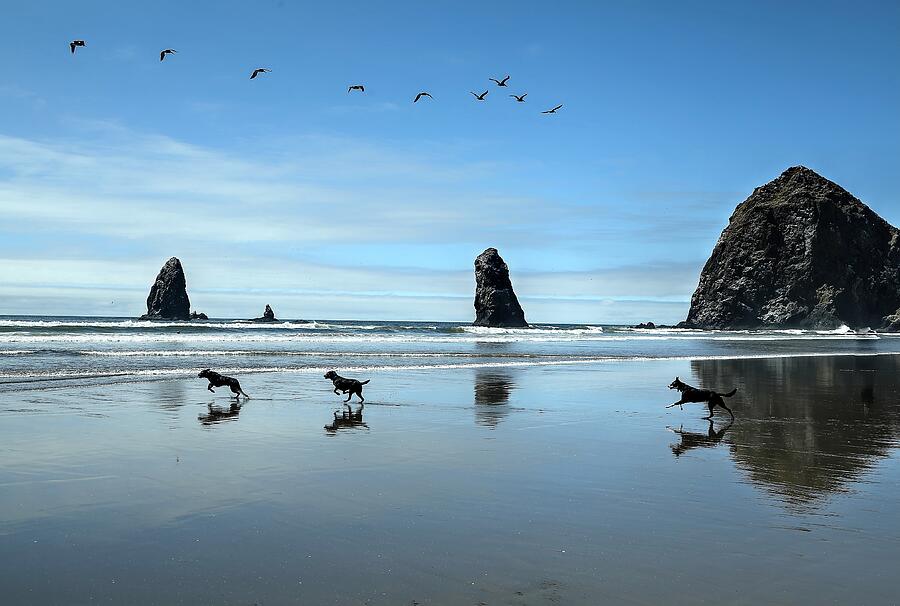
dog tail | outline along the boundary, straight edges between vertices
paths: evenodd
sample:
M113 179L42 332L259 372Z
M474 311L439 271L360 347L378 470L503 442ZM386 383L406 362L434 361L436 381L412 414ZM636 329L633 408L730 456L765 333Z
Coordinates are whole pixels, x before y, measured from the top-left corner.
M369 383L370 381L371 380L366 380L359 383L362 385L364 385Z
M719 394L720 396L725 397L731 397L736 394L737 389L735 388L730 391L731 392Z

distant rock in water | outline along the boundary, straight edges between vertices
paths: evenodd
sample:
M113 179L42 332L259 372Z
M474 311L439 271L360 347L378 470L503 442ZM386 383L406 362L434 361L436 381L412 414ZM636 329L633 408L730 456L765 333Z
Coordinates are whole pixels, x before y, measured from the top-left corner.
M475 263L476 290L474 304L476 315L474 325L478 326L499 327L528 327L522 309L513 290L509 275L508 267L495 248L488 248L476 258Z
M202 312L197 312L195 311L190 313L190 320L207 320L209 319L207 315L206 314Z
M186 290L186 278L179 258L173 257L167 261L158 274L147 298L147 313L139 318L143 320L191 320L190 303Z
M274 312L268 303L265 307L264 313L262 317L255 318L251 321L256 322L274 322L278 321L275 316Z
M805 167L792 167L770 183L758 188L736 208L703 270L686 319L680 326L693 328L730 329L771 327L836 328L840 326L900 329L900 232L846 190Z
M657 327L652 321L644 323L640 323L631 327L631 328L638 329L656 329Z

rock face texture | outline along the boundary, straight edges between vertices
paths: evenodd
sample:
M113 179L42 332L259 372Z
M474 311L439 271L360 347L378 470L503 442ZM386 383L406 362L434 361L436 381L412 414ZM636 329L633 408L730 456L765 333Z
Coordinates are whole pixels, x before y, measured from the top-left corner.
M147 313L139 318L143 320L187 320L191 319L190 308L190 302L186 290L186 283L184 271L178 258L172 257L167 261L158 274L147 298Z
M508 267L495 248L488 248L475 259L476 290L474 304L476 313L475 326L501 327L528 327L527 323L522 309L513 290L509 275Z
M277 322L274 312L268 303L265 307L264 313L262 317L255 318L251 321L258 322Z
M206 313L193 311L190 315L190 319L193 320L207 320L209 319Z
M703 269L684 327L722 329L776 327L815 328L835 328L844 324L856 329L865 326L900 329L900 232L846 190L805 167L792 167L771 182L757 189L736 208Z

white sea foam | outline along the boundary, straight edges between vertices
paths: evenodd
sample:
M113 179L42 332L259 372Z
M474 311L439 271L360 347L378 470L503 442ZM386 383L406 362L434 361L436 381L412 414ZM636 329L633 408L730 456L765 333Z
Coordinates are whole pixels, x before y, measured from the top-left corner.
M898 355L892 352L877 352L853 353L833 351L810 353L730 355L677 356L602 356L552 360L526 360L499 362L477 362L395 365L361 365L345 367L346 372L358 372L440 370L585 365L604 363L681 361L700 361L766 359L844 356L853 357L864 357ZM48 380L110 378L195 377L195 369L138 369L136 370L78 371L57 370L21 373L0 373L0 379L8 379L0 384L24 383ZM320 373L330 369L325 366L292 367L288 366L271 366L267 367L234 367L220 368L220 372L233 374L273 373Z
M127 334L105 333L75 334L28 334L10 333L0 334L0 344L70 344L153 343L158 344L275 343L518 343L612 342L667 341L709 341L728 342L805 341L878 339L884 337L897 339L900 335L878 335L828 332L818 333L736 333L696 332L680 334L616 334L604 332L536 331L532 332L495 332L443 334L375 334L353 333L299 334L255 334L231 335L176 333L145 333Z

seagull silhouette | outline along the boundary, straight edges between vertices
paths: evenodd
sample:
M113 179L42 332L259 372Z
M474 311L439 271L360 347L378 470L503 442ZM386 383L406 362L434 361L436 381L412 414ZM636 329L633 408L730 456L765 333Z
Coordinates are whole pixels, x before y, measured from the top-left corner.
M525 101L525 97L527 96L527 93L526 93L519 96L514 94L508 95L511 97L515 98L517 102L521 103Z
M177 51L173 49L166 49L160 52L160 61L162 61L165 59L166 55L171 54L177 53Z
M493 78L489 78L489 80L494 81L498 86L505 87L507 86L506 82L509 80L510 76L508 74L506 77L501 80L498 80Z
M555 114L558 110L562 108L564 106L561 104L552 109L540 112L543 114Z
M70 42L70 46L71 52L73 55L75 52L77 47L84 47L86 46L85 41L81 40L74 40Z
M488 93L487 89L480 95L470 91L473 96L479 101L484 101L486 96Z
M272 70L265 68L256 68L252 73L250 77L250 79L255 79L259 74L264 73L268 73L272 71Z
M432 99L433 99L432 95L430 93L426 92L421 92L416 95L416 96L413 102L415 103L423 97L426 96Z
M348 93L354 90L358 90L365 93L365 89L363 85L350 85L348 89Z

